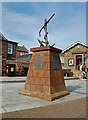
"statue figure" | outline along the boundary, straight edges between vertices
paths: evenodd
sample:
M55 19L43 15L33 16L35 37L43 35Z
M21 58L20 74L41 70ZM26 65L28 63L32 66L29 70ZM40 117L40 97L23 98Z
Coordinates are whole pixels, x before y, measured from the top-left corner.
M52 18L55 14L54 14L49 18L48 22L45 18L45 21L44 26L40 29L39 33L39 37L41 37L41 32L44 28L45 33L44 37L45 43L44 41L40 41L38 38L38 42L40 43L40 47L44 46L43 44L44 42L45 46L47 46L49 45L49 42L47 38L47 33L48 35L47 29L47 25ZM55 45L54 43L53 46Z
M44 41L40 41L38 38L38 42L40 43L40 47L45 46L41 43Z

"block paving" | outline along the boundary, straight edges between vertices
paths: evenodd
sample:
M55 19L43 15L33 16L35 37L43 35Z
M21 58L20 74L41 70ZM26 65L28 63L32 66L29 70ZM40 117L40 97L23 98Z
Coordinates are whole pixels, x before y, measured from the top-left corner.
M23 110L6 113L3 113L2 116L2 118L87 118L86 113L87 115L86 104L87 100L88 102L88 97L86 98L87 97L81 98L79 99L70 101L56 104L42 107L30 109Z

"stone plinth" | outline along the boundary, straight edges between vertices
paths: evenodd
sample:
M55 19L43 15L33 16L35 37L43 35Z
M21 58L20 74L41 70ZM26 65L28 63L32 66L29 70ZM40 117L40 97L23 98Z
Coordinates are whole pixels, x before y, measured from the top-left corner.
M24 91L20 92L22 93L20 94L27 95L34 97L37 97L43 99L52 101L53 100L57 98L59 98L68 94L70 93L67 91L66 90L64 79L63 72L61 66L61 64L59 54L61 51L62 50L49 46L44 46L46 47L42 47L32 48L30 49L33 53L31 60L30 67L29 65L29 70L27 76L26 82L25 84Z

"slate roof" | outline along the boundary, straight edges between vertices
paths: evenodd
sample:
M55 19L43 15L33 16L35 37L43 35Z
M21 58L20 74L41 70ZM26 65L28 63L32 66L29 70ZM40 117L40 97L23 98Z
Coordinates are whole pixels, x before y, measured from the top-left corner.
M79 41L76 42L67 48L62 51L62 53L64 53L74 47L79 44L88 48L88 45L85 44Z
M26 54L19 56L17 59L17 61L20 61L31 62L31 60L32 54Z
M23 45L24 46L19 46L17 47L17 51L24 52L29 52L27 48Z

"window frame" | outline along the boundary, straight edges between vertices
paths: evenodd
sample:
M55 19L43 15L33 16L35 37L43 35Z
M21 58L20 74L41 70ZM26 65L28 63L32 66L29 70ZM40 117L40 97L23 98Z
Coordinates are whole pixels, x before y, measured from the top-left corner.
M12 44L8 43L8 54L12 54L12 49ZM9 46L10 44L11 46L11 47L10 49ZM9 49L11 50L11 52L9 52Z

